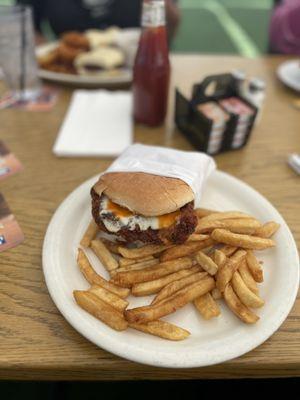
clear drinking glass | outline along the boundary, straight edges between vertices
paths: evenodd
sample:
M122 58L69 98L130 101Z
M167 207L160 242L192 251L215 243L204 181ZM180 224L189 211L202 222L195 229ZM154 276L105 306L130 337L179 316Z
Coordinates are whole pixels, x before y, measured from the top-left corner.
M35 53L35 48L34 33L32 19L32 12L30 7L22 6L0 6L0 66L4 74L4 78L7 85L17 99L22 100L33 100L39 94L41 86L38 76L38 70Z

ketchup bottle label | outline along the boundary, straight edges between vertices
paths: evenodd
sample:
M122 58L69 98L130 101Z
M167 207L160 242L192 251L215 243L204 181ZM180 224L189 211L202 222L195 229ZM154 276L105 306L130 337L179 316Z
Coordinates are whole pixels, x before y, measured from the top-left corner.
M166 20L165 17L165 10L164 1L156 0L157 1L153 1L149 0L151 1L145 2L143 3L142 22L142 26L145 27L156 27L165 25Z

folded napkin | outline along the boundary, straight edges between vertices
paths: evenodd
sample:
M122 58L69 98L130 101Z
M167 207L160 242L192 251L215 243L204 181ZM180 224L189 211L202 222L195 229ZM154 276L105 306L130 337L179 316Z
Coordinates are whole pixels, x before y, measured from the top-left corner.
M114 156L118 155L127 147L132 143L132 94L129 92L118 91L114 92L103 90L78 90L73 93L70 105L54 145L53 152L58 156Z
M184 151L168 148L156 146L150 146L137 143L128 147L109 167L105 172L141 172L180 179L187 183L192 189L195 195L195 204L197 208L200 204L201 196L207 180L210 175L216 168L216 164L213 158L204 153L200 152Z

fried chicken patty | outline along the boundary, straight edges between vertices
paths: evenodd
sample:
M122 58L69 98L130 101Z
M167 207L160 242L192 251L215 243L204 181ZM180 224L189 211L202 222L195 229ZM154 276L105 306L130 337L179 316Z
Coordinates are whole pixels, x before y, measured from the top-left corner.
M141 230L137 224L134 229L124 226L119 231L114 233L128 243L139 241L146 243L153 243L157 244L168 243L180 244L186 241L189 235L193 233L197 224L197 217L194 211L193 201L180 208L180 215L176 218L176 222L167 228L155 229L149 228L145 230ZM91 191L92 203L92 214L95 221L101 230L105 232L110 233L105 226L100 215L101 200L103 195L99 196L92 187ZM114 216L108 214L104 217L114 219Z

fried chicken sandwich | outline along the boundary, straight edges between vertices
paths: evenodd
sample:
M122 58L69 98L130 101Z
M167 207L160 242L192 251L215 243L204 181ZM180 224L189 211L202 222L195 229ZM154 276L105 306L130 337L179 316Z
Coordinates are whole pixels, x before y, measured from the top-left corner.
M180 179L160 176L141 172L114 172L103 174L91 190L93 218L101 230L107 233L113 234L127 243L137 242L163 244L179 244L185 242L194 231L197 223L197 217L194 211L194 193L188 184Z

